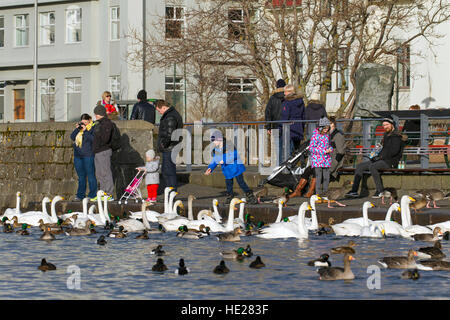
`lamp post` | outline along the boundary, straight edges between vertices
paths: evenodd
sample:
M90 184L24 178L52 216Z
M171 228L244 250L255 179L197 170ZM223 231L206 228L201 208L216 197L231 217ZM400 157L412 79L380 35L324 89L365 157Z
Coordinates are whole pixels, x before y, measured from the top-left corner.
M33 96L34 110L33 118L34 122L38 122L38 104L37 106L38 98L38 0L34 0L35 19L35 23L34 30L35 28L34 43L34 60L33 64L34 82L34 92Z

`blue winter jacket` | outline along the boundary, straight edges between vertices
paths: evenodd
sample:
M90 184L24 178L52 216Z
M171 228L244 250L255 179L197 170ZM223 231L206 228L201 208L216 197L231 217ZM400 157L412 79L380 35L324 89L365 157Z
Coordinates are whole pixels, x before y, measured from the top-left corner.
M285 97L285 99L282 104L281 120L305 120L305 108L303 100L300 96L294 95L290 95ZM296 139L303 140L303 129L304 123L295 123L290 126L290 137ZM280 125L280 130L282 130L282 125Z
M232 179L237 176L241 175L246 169L240 158L238 154L237 149L233 148L235 150L224 153L222 148L214 148L212 156L213 156L212 162L209 164L208 168L210 168L211 172L221 163L219 162L223 160L224 163L221 166L222 171L226 179Z
M83 134L82 147L80 148L75 145L75 143L73 143L74 153L74 157L79 158L94 157L94 154L92 146L94 138L94 131L92 127L91 130L87 131L87 129ZM77 127L72 133L70 137L73 142L80 131Z

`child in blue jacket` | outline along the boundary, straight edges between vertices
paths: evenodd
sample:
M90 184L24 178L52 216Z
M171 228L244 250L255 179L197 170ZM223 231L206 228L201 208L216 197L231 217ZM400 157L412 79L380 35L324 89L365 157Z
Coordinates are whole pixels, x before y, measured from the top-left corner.
M253 193L244 180L243 173L246 170L239 156L236 148L229 148L232 150L227 151L227 145L226 141L222 136L220 132L216 132L211 138L215 146L212 152L212 160L204 174L209 176L215 168L220 164L224 175L227 189L227 203L229 203L234 196L233 189L233 179L235 178L242 190L244 191L249 203L255 204L257 201Z

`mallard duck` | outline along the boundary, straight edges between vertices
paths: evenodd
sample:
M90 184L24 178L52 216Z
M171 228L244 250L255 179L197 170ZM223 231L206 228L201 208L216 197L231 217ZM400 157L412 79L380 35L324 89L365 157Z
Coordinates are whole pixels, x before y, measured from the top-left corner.
M237 228L232 232L228 232L220 234L219 234L216 236L219 241L240 241L240 234L242 234L242 232L241 228Z
M398 201L398 197L397 190L394 188L388 187L390 188L385 188L381 194L382 195L381 200L382 198L381 203L385 205L384 198L390 198L390 203L388 204L392 205L392 200Z
M178 269L175 270L175 274L181 275L185 275L189 273L189 270L185 265L184 259L180 259L179 261L179 265Z
M107 236L113 238L123 238L127 237L127 233L125 231L123 226L119 226L119 228L110 231Z
M166 231L162 225L160 224L159 223L157 228L152 228L148 230L147 231L148 234L156 234L165 233Z
M39 268L38 269L44 272L47 271L52 270L56 270L56 266L54 264L47 262L45 258L44 257L41 261L41 265L37 267Z
M224 260L221 260L219 264L219 265L214 268L213 272L217 274L224 274L229 272L230 270L226 267L225 262Z
M407 270L402 273L401 278L403 279L407 279L418 280L420 277L419 271L416 269L412 269L414 270Z
M244 260L244 259L247 254L244 248L242 247L240 247L236 250L228 251L224 251L220 253L221 257L222 255L224 259L235 260L241 261Z
M0 226L4 226L5 223L9 223L9 221L8 217L4 216L3 217L0 222Z
M347 206L337 201L339 199L343 199L349 184L352 184L352 181L348 180L343 183L343 186L330 188L322 195L321 195L323 199L328 201L328 207L330 208L334 208L330 205L332 201L339 205L340 206Z
M5 223L3 226L3 232L6 233L12 233L14 232L14 228L12 224Z
M106 245L107 243L107 242L104 235L101 235L97 241L96 243L100 245Z
M142 234L137 236L136 235L136 239L149 239L148 232L147 230L144 230Z
M319 223L318 226L319 228L316 233L318 235L330 234L334 233L332 228L331 226L335 223L335 219L333 217L329 217L328 222L328 224L324 223Z
M433 234L414 234L413 236L414 240L419 241L435 241L439 240L439 235L442 235L443 233L440 227L435 227L433 231Z
M324 267L320 268L317 272L319 273L319 280L353 280L355 277L350 267L350 261L355 260L353 256L347 253L344 256L344 268L340 267Z
M162 258L158 258L156 264L152 267L152 271L161 272L168 270L167 266L165 265L163 260Z
M408 252L408 256L406 257L399 256L389 257L384 257L377 261L384 267L386 268L405 269L414 268L418 267L416 266L415 257L418 255L416 251L412 249L411 248Z
M322 254L319 259L312 260L308 262L308 266L324 267L328 267L332 265L331 264L328 260L329 259L329 255L327 254Z
M40 220L39 228L43 231L49 229L52 234L61 234L65 232L61 226L59 225L55 227L52 227L48 224L44 224L42 220Z
M450 241L450 231L446 231L443 236L443 239L448 241L449 239Z
M87 220L84 228L83 229L73 228L72 229L65 232L67 234L65 235L74 236L79 236L90 235L91 233L91 228L92 222L89 220Z
M55 238L55 236L51 233L51 229L52 228L48 227L47 228L40 237L41 240L54 240Z
M157 256L161 256L165 255L165 251L163 250L162 249L162 245L158 245L158 246L152 249L151 254L153 254Z
M421 248L417 250L418 256L419 258L424 259L441 259L445 257L446 256L442 251L442 246L440 241L435 241L434 246L432 247L427 247Z
M204 237L204 233L192 230L189 230L186 225L183 225L178 228L178 230L177 235L175 236L190 239L199 239Z
M30 235L30 232L26 229L30 227L26 224L22 224L21 229L22 230L17 230L19 231L15 232L21 235Z
M433 201L433 208L440 208L436 205L436 201L442 200L448 196L449 195L445 196L443 192L444 191L442 191L438 189L421 189L416 192L416 193L422 195L427 201L427 203L426 207L431 209L430 202Z
M248 244L245 249L246 257L250 257L253 256L253 253L251 248L249 244Z
M265 267L265 265L262 261L260 256L257 256L255 260L250 263L249 267L252 268L258 269L264 267Z
M331 253L336 254L347 253L351 254L355 254L355 249L352 248L357 245L354 241L350 240L347 245L348 246L344 246L336 247L331 249Z

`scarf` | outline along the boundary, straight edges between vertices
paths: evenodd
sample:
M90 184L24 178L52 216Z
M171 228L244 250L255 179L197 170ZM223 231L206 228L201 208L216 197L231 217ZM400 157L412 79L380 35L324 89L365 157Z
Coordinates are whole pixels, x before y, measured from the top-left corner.
M82 147L82 143L84 130L82 129L77 135L75 139L75 145L80 148ZM90 131L91 127L92 129L93 124L92 120L87 124L86 129L86 130Z

